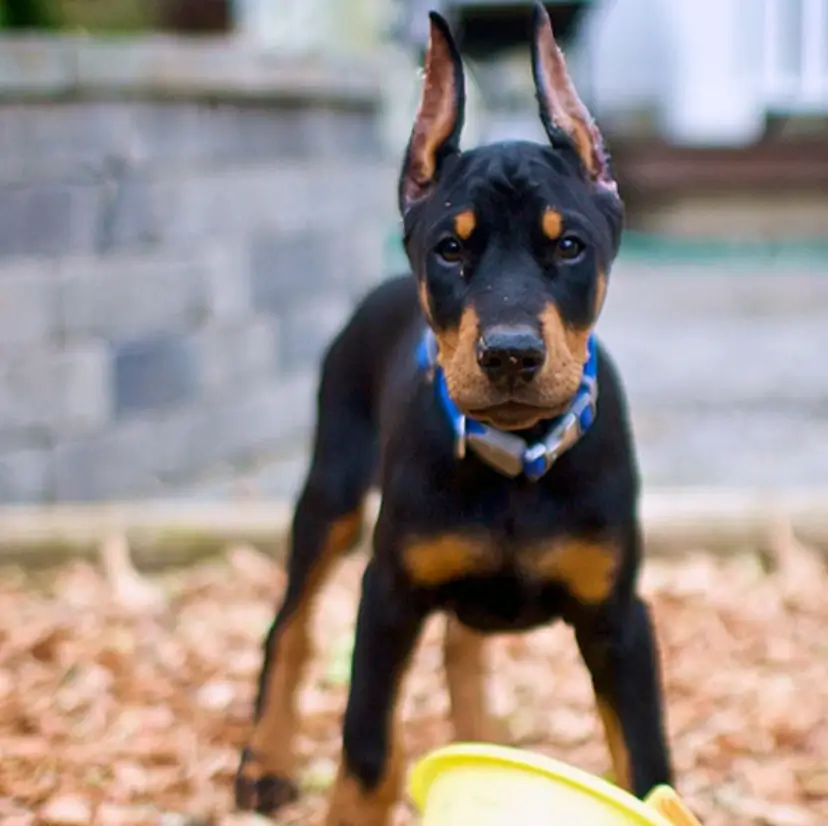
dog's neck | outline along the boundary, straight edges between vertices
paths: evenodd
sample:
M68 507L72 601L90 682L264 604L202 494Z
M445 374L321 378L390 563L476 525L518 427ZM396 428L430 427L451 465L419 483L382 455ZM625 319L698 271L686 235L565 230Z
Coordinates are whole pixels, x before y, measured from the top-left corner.
M561 415L540 424L523 435L513 432L503 431L465 416L450 397L444 373L437 361L437 343L431 328L426 328L419 345L417 356L419 366L432 375L437 401L447 418L454 432L456 458L463 459L468 446L485 462L499 472L510 477L522 475L535 482L546 474L561 454L573 447L595 420L598 393L597 378L597 349L594 336L589 337L588 358L584 368L580 385L567 408Z

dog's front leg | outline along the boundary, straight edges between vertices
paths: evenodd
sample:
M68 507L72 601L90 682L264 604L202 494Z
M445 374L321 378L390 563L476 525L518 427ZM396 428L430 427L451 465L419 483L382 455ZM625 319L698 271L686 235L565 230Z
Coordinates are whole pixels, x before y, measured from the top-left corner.
M365 569L357 621L350 690L344 721L342 759L327 813L326 826L387 826L394 806L400 797L404 764L397 721L398 699L405 670L420 633L425 613L410 594L399 592L373 559Z
M597 613L575 623L576 638L583 658L590 672L598 706L612 760L616 783L642 799L655 785L672 782L670 759L664 731L662 694L655 638L647 607L639 597L633 596L621 608L617 603L597 609Z

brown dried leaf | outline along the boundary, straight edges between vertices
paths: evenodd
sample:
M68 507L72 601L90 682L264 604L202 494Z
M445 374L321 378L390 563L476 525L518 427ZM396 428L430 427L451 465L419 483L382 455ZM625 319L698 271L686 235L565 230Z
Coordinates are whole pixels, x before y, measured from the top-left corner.
M36 815L32 812L23 811L17 810L4 815L2 819L3 826L31 826L35 823Z
M226 557L232 571L244 580L258 586L269 583L279 578L283 573L272 558L268 557L252 545L244 544L238 544L227 550Z
M823 799L828 801L828 766L816 768L810 769L800 771L797 775L800 787L807 798L812 799Z
M774 527L771 538L772 553L777 567L775 576L782 598L792 606L800 606L804 604L815 604L824 598L825 593L823 587L826 569L823 561L813 549L805 547L797 538L789 520L778 520Z
M150 806L129 806L104 803L97 810L94 822L95 826L157 826L159 818L156 810Z
M166 596L161 588L141 577L132 564L127 538L122 533L108 537L102 544L100 550L101 563L113 598L120 607L129 612L148 613L163 613L167 607Z
M42 822L51 826L85 826L90 823L92 816L92 808L88 798L80 795L62 795L51 798L41 809L39 815Z

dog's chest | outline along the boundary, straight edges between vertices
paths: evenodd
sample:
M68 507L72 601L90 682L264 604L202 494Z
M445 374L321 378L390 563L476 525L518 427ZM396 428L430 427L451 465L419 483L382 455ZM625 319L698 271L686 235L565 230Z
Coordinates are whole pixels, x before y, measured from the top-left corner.
M508 582L518 599L522 589L527 600L549 586L561 589L582 604L594 604L603 601L612 589L620 559L620 550L617 543L608 540L580 538L562 532L549 538L526 540L510 538L492 531L450 531L407 543L403 555L404 568L417 585L428 588L439 588L458 582L479 583L491 581L505 588Z
M540 582L528 582L512 574L492 577L471 577L449 583L438 590L438 603L440 607L453 613L465 625L483 632L516 632L534 628L566 615L568 606L571 602L566 590L562 586Z

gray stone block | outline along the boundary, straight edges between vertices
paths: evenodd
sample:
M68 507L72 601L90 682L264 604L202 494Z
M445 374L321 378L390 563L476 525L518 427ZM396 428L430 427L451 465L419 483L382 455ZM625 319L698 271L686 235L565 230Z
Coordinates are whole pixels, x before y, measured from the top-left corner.
M249 266L251 289L251 300L256 308L276 313L286 313L297 299L318 295L325 283L330 281L334 267L332 250L327 240L318 233L306 231L291 234L268 233L257 234L251 239Z
M300 492L309 468L310 432L306 438L301 441L297 439L296 450L293 455L280 458L244 475L243 482L258 495L294 501Z
M62 161L67 169L74 169L76 174L101 171L106 163L119 158L129 159L137 156L133 136L134 106L128 103L115 101L104 102L88 100L81 102L68 100L52 102L48 107L38 103L8 103L0 107L0 148L25 164L33 160L53 169L56 161Z
M0 457L0 503L12 504L49 501L53 495L53 486L51 452L45 448L39 449L27 449L5 454Z
M115 500L130 497L155 495L163 488L153 465L154 457L152 447L153 429L149 421L130 422L104 434L58 445L53 454L55 495L58 500L73 501Z
M151 440L147 446L152 455L154 469L163 482L179 483L223 462L228 450L226 443L227 434L217 430L213 425L215 418L214 407L203 404L168 411L160 415L154 422Z
M60 433L84 433L98 430L109 422L113 411L112 374L111 352L105 342L98 341L65 345L58 359L62 400L59 404L60 416Z
M126 246L150 246L154 240L150 235L131 234L133 225L124 219L124 211L131 209L140 215L145 206L140 202L134 203L129 200L131 183L136 173L131 164L123 159L113 159L101 174L101 204L97 237L97 253L106 254Z
M321 237L355 221L382 220L392 222L396 219L395 202L395 172L392 168L365 161L344 164L315 162L303 167L297 164L280 170L274 169L269 181L262 181L261 190L257 192L250 182L243 182L243 186L267 208L268 225L284 231L314 231ZM250 216L250 224L254 226L262 221ZM286 192L291 194L289 198L283 197Z
M0 369L0 420L6 428L48 428L61 433L83 433L98 429L108 421L110 411L109 356L107 346L102 342L83 342L64 346L59 349L55 346L29 351L6 359Z
M372 287L389 275L386 269L385 252L387 238L390 226L388 222L379 220L361 220L342 227L331 238L333 264L329 272L329 278L352 298L360 298Z
M282 366L287 371L306 369L317 372L323 355L351 313L353 302L344 295L329 295L288 307L281 316L279 347Z
M199 374L199 387L211 398L232 389L243 389L256 379L273 373L277 360L276 321L269 317L252 315L247 319L230 324L209 325L195 334L193 338Z
M314 232L318 239L359 215L361 220L394 221L394 173L389 169L366 162L348 164L287 162L282 165L264 163L212 168L175 176L137 176L123 183L118 216L112 222L111 236L118 245L154 243L172 245L221 233L229 236L269 229L285 232Z
M160 102L135 104L131 109L132 117L128 131L131 156L153 170L168 170L184 164L191 165L210 163L283 163L287 160L353 158L362 160L379 158L382 152L373 115L360 110L312 109L287 102L270 105L209 104L182 101Z
M288 376L275 377L270 381L264 382L256 389L231 398L214 410L210 428L218 437L219 443L223 442L221 459L237 463L243 463L277 446L293 439L305 429L310 421L315 402L316 379L311 370Z
M47 184L59 181L65 183L98 183L107 156L100 151L98 140L88 140L75 146L72 137L72 119L83 112L84 107L55 104L46 107L39 103L15 103L7 102L0 106L0 184L20 187L35 184ZM93 138L98 136L90 128Z
M307 111L301 108L284 105L276 107L266 107L252 106L236 111L232 121L233 127L231 152L239 159L245 158L249 161L284 163L286 160L308 158L312 151L308 144Z
M240 101L267 101L277 105L286 100L302 99L313 103L363 109L376 107L381 99L375 63L352 55L342 58L278 60L269 52L250 48L229 38L208 38L203 41L174 38L137 38L123 41L118 38L82 38L73 41L78 88L88 95L102 91L123 95L213 100L230 98Z
M21 450L49 448L53 446L55 439L55 434L51 427L39 423L19 424L9 423L4 420L0 423L0 456L14 453Z
M310 155L327 159L332 158L340 160L351 158L359 160L377 159L382 157L383 151L376 119L369 113L358 111L348 111L328 109L318 109L303 111L303 126L306 150Z
M250 105L241 106L225 103L214 105L197 102L176 101L141 104L134 108L133 140L139 150L142 161L154 169L167 169L183 163L188 164L273 161L280 162L287 158L307 157L310 153L307 141L305 110L299 107Z
M232 393L224 400L174 411L159 417L153 425L150 449L154 455L153 466L167 484L177 484L213 468L242 464L278 445L288 443L309 426L314 408L316 383L313 375L307 373L265 381L239 394Z
M314 371L303 371L288 375L284 375L263 383L254 391L242 394L216 409L212 426L217 433L223 433L228 441L226 458L235 462L244 462L279 445L290 441L308 427L315 407L317 379Z
M89 183L40 182L27 185L0 185L0 256L21 255L46 255L67 254L92 251L96 248L100 197L99 186Z
M198 359L192 340L171 334L157 334L153 336L116 345L114 349L113 374L114 409L116 417L122 418L187 402L195 398L198 388Z
M300 490L308 465L306 438L300 448L297 443L297 451L293 454L266 459L261 464L246 470L236 470L229 468L211 473L204 477L184 485L172 487L166 495L173 499L208 501L235 499L244 494L275 499L295 500Z
M53 260L36 260L12 261L0 264L0 348L28 346L47 342L53 333L57 317L57 268Z
M105 160L99 157L96 161L79 164L77 160L60 156L38 158L37 156L21 157L16 151L0 155L0 189L7 187L21 188L36 185L50 185L57 180L68 186L79 185L97 187L106 175Z
M125 340L162 331L191 329L203 320L208 312L207 290L204 268L188 256L170 257L152 255L142 256L113 255L94 259L83 257L67 259L63 262L60 289L61 331L67 336L100 336L115 340Z
M219 321L236 321L247 316L251 307L251 280L249 276L250 258L246 244L228 239L215 243L201 243L199 250L199 259L205 271L208 312L210 318Z
M384 243L389 223L369 217L323 231L306 230L293 233L267 232L256 233L251 239L249 253L249 272L252 300L255 306L279 313L287 313L294 302L315 299L332 284L340 291L354 298L361 296L384 277L383 263Z
M206 223L199 218L201 212L211 207L198 204L197 185L192 183L186 178L182 181L168 179L161 175L155 178L149 177L147 171L142 169L126 169L118 181L117 197L109 203L108 228L108 240L112 249L126 249L138 247L163 246L206 236ZM212 191L207 197L217 194ZM199 176L193 175L197 182Z
M220 112L197 102L181 101L141 101L131 107L130 138L133 150L133 156L141 165L171 169L184 164L192 164L220 157L220 146L226 142L227 120Z
M124 166L116 178L110 180L106 191L104 247L106 251L128 248L153 246L162 239L163 234L157 218L154 213L152 198L153 191L142 176L142 170Z

